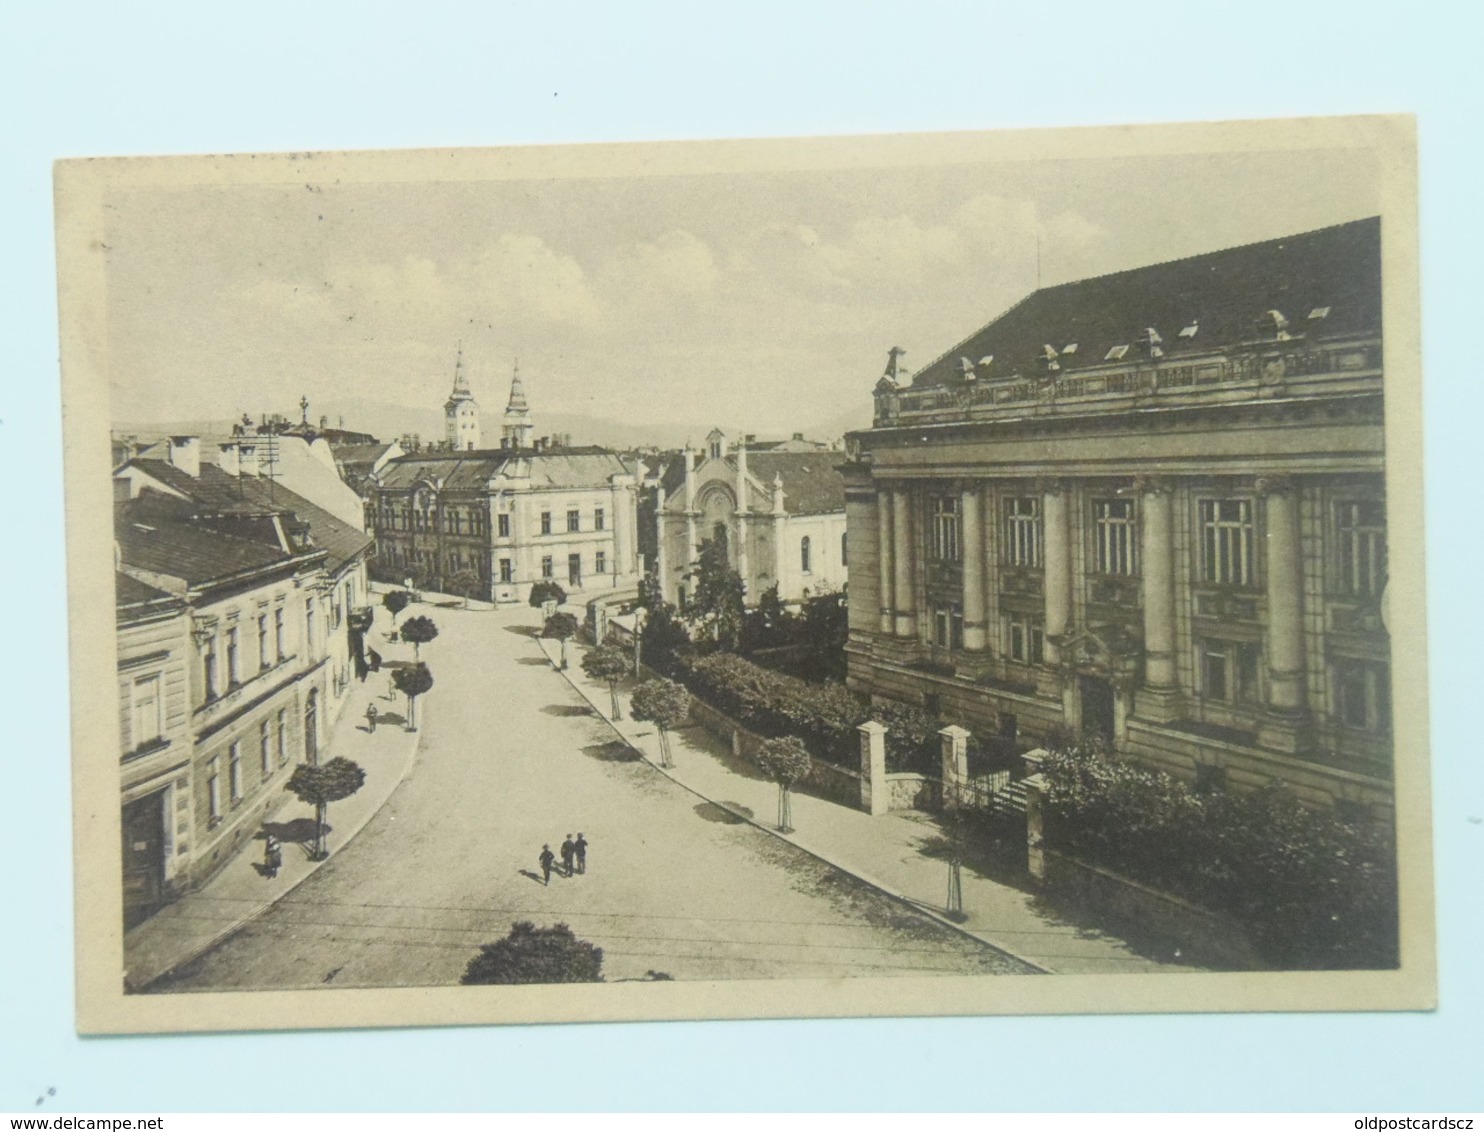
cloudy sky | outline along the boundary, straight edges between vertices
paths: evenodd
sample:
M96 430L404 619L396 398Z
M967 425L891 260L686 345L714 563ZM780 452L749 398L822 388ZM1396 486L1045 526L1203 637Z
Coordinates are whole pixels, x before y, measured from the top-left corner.
M540 431L543 409L656 428L658 440L718 424L766 435L816 430L847 417L868 417L870 390L892 345L904 346L909 369L923 366L1041 283L1060 282L1376 214L1375 173L1369 154L1341 150L845 170L474 182L250 185L120 189L108 198L108 312L115 419L134 423L296 412L300 394L354 426L357 404L436 409L449 391L457 343L493 433L517 356Z

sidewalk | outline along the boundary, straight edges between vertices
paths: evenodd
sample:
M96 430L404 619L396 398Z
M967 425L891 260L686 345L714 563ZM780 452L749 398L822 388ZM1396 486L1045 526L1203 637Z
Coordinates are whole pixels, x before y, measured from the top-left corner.
M309 846L286 842L282 846L282 865L274 879L262 875L255 866L262 864L264 841L251 837L207 884L171 903L124 936L125 985L138 992L165 974L205 952L293 890L324 863L309 860ZM366 706L374 702L379 712L406 713L405 697L388 698L389 673L385 670L353 683L339 719L332 726L327 746L321 751L322 761L341 755L358 763L367 772L364 786L350 798L330 804L327 817L330 856L342 850L383 805L414 766L420 732L407 732L401 723L380 724L373 735L366 730ZM385 639L390 626L389 614L377 607L376 626L368 640L386 660L412 659L413 647ZM269 821L284 822L302 818L312 823L314 810L279 786L282 802L269 813ZM421 697L417 706L419 728L425 718L428 697Z
M946 863L930 853L944 838L933 816L919 811L899 811L875 817L843 805L798 792L792 795L793 834L781 834L774 823L778 794L777 784L730 769L731 751L699 726L670 733L673 769L659 768L659 738L653 725L628 719L628 696L620 690L625 719L612 721L608 686L589 678L579 667L586 648L574 641L568 643L569 668L564 675L600 716L657 769L696 794L954 928L1053 974L1177 973L1201 969L1136 954L1125 942L1107 933L1067 922L1038 906L1035 894L985 877L966 864L961 875L965 920L956 923L943 915L948 879ZM555 667L559 653L559 642L539 639L542 648Z

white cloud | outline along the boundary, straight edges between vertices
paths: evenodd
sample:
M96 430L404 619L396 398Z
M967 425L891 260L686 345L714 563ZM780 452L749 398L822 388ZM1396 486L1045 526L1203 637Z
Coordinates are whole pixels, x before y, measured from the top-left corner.
M576 259L555 251L538 236L506 233L500 236L495 245L480 256L474 271L475 297L492 316L517 319L533 319L556 324L591 325L601 318L601 305L589 286L586 273Z

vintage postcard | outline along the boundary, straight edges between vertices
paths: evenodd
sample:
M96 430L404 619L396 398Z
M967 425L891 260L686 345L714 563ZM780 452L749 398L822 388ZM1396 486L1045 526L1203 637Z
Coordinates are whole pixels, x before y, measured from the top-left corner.
M1424 618L1415 134L1410 118L1370 117L1000 133L440 151L69 160L56 167L74 725L78 1026L86 1032L892 1014L1429 1009L1435 999Z

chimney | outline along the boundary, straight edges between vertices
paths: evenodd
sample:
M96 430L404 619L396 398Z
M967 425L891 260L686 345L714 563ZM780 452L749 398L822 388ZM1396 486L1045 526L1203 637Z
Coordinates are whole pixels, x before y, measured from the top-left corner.
M169 441L169 463L194 478L200 478L200 442L197 436L172 436Z
M239 462L240 474L246 476L257 476L261 474L260 470L257 447L253 445L239 445Z
M322 413L319 419L319 427L320 431L324 431L328 426L328 416Z
M234 477L240 474L240 469L237 444L233 443L219 445L218 467L226 474Z
M793 441L804 441L804 434L801 432L794 432L793 435Z

